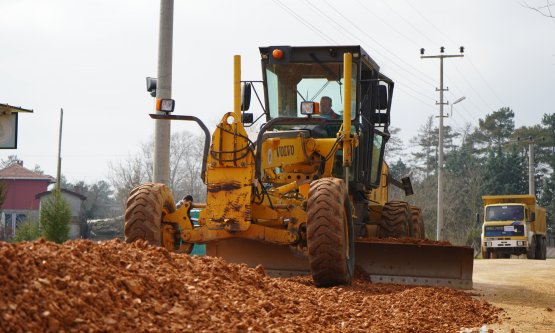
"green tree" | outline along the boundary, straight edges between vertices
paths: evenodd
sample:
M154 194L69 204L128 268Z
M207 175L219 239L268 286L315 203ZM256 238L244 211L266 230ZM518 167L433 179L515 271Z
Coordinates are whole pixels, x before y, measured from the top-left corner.
M54 190L51 196L43 202L43 206L41 207L40 218L40 225L44 236L47 240L56 242L57 243L62 243L68 239L71 219L71 211L69 205L62 196L60 191Z
M426 123L419 128L417 136L411 139L411 145L420 147L418 151L412 153L416 168L422 172L427 177L431 175L436 167L437 163L435 156L437 149L437 141L434 135L433 120L433 116L427 117Z
M515 128L514 121L514 111L506 106L490 114L486 115L485 119L479 119L479 130L475 134L477 140L487 143L489 149L492 146L500 147L508 141Z
M85 219L99 219L112 217L112 208L115 203L115 199L112 197L114 192L110 186L106 181L102 180L90 185L85 183L84 181L80 181L75 184L69 186L79 193L86 197L82 207L82 214Z
M513 147L512 151L505 153L499 148L495 151L491 150L484 162L484 173L483 194L491 195L512 194L526 194L528 191L528 181L527 162L526 157L519 153L516 147Z
M11 240L13 242L32 241L38 239L40 236L39 223L35 220L30 219L24 222L17 226L15 237Z

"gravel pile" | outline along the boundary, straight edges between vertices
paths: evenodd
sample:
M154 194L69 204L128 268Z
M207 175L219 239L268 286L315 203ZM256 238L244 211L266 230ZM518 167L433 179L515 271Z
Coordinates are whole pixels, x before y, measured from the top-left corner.
M88 241L70 241L60 245L41 240L16 244L0 243L0 332L148 332L171 331L200 332L394 332L456 332L463 328L479 327L483 324L498 321L500 310L461 291L443 288L415 287L386 284L375 284L357 279L351 287L315 288L310 277L279 279L267 277L262 268L250 269L243 265L228 264L219 258L189 256L171 253L161 248L152 247L143 242L128 244L116 240L99 243Z

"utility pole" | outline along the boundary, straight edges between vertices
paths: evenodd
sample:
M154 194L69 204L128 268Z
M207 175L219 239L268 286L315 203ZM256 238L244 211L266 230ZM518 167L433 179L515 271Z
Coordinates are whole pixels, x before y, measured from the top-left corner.
M424 56L425 48L420 48L421 58L440 58L440 88L435 90L440 92L440 98L439 103L435 102L437 106L439 104L440 113L439 117L439 121L438 166L438 189L437 212L437 221L436 240L444 240L444 226L443 203L443 118L445 117L443 111L443 106L449 102L444 103L443 98L443 92L449 90L443 88L443 62L444 58L463 57L464 47L460 46L460 55L444 55L445 48L440 46L440 55L428 56Z
M156 100L165 99L171 99L172 67L173 20L174 0L161 0L160 11L160 24L158 54L158 70L156 96ZM169 168L170 152L170 120L155 119L154 144L154 159L153 168L154 182L163 183L169 186L169 176L170 172ZM165 114L161 111L157 111L156 114Z
M534 155L534 144L532 140L529 144L529 194L535 196L535 180Z
M57 171L57 175L56 190L59 191L61 190L61 160L62 162L61 155L61 149L62 135L63 115L63 108L61 108L60 113L59 135L58 150Z

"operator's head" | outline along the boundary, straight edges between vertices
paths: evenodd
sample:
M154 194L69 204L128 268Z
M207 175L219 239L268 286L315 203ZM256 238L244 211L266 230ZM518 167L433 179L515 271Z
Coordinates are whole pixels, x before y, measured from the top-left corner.
M327 96L323 96L320 101L320 113L323 114L329 114L332 110L332 100L331 98Z

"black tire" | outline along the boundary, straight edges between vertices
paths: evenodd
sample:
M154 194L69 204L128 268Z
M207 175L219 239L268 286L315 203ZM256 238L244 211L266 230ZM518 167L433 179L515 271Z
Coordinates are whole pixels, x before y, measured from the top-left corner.
M411 213L410 226L410 237L412 237L418 239L424 239L425 237L424 225L423 221L422 212L420 208L415 206L410 206Z
M410 237L410 229L411 211L410 206L407 202L399 201L392 201L386 203L383 208L378 233L378 238L388 238L386 237L399 238Z
M145 183L133 189L130 193L125 214L125 223L124 230L126 242L130 243L139 240L146 240L149 244L157 246L162 246L162 217L167 213L175 212L176 206L170 190L166 185L157 183Z
M546 242L544 238L540 235L539 234L537 238L535 258L537 260L546 260Z
M547 238L542 238L542 245L543 243L542 250L542 259L545 260L547 259Z
M481 253L482 259L490 259L490 255L489 250L488 250L483 247L481 249Z
M314 282L317 287L326 287L351 284L354 268L354 246L353 223L351 215L351 207L344 180L329 177L316 180L311 183L307 203L307 241L309 265Z
M537 245L536 237L534 236L532 236L532 244L530 244L529 249L527 252L527 258L530 259L535 259L536 257L536 249Z

